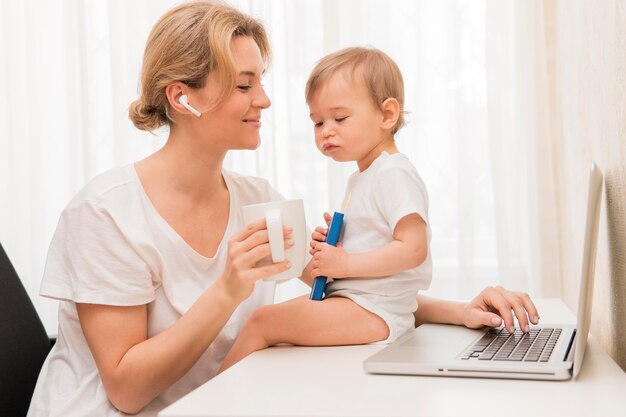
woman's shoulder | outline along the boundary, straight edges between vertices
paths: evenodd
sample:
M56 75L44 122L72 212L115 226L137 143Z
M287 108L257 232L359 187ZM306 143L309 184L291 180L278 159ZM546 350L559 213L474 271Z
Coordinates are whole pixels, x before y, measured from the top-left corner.
M234 188L241 201L242 204L251 204L261 202L271 201L280 199L284 199L271 185L268 180L260 177L244 175L224 169L223 172L230 189Z
M101 204L106 201L126 201L127 204L132 195L137 193L139 183L132 164L113 168L97 175L88 181L86 185L77 193L67 206L66 210L84 205L86 202Z
M239 187L262 188L272 187L271 186L268 180L264 178L254 176L246 175L241 174L236 172L225 169L223 169L223 175L229 179L232 183Z

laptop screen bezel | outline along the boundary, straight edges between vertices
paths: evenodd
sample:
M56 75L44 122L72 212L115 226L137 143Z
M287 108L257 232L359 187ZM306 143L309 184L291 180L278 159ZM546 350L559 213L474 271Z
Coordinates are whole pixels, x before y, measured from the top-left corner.
M603 181L603 174L596 164L592 163L590 171L590 176L588 196L586 225L580 284L577 318L577 331L575 343L573 373L575 379L580 371L585 351L590 326L593 294L593 287L600 213L602 197Z

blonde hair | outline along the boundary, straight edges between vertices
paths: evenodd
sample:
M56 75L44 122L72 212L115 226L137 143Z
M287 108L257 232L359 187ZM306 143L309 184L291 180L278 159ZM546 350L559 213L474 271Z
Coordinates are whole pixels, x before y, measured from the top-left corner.
M211 105L211 110L221 103L233 90L236 84L236 69L231 50L231 42L235 37L250 36L259 47L264 64L268 67L271 54L268 38L262 23L221 2L195 1L182 4L166 12L153 27L146 44L141 75L140 97L129 106L129 118L138 129L150 131L174 121L166 94L166 87L175 82L181 82L193 89L203 88L208 74L215 71L222 86L217 98Z
M306 84L305 95L307 104L309 104L314 94L319 91L330 78L339 72L347 71L347 75L358 74L363 80L375 105L380 108L386 99L393 98L397 100L400 107L400 111L398 119L392 130L393 135L405 125L404 96L404 85L402 75L396 63L385 53L375 48L349 47L338 51L322 58L313 69Z

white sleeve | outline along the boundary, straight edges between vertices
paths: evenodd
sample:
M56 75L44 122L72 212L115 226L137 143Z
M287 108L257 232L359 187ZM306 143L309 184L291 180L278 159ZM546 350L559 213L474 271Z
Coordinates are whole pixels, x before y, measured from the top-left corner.
M96 201L86 200L64 209L49 249L40 292L42 296L76 302L124 306L146 304L155 299L155 288L149 268L120 229L111 214Z
M404 217L410 214L417 213L428 225L428 197L426 189L421 179L415 170L410 170L405 167L400 167L396 166L389 169L382 170L376 177L374 187L376 205L387 221L392 234L398 222Z

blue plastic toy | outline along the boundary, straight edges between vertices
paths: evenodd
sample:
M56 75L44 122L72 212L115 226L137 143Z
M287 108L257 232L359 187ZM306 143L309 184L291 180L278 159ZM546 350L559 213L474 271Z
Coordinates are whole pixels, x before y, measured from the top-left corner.
M332 246L336 246L338 242L344 217L344 214L340 212L334 212L328 232L326 242ZM327 281L327 276L320 276L315 278L310 295L310 300L322 300Z

